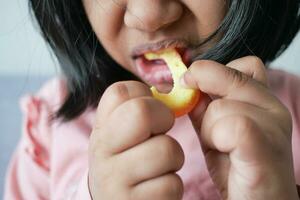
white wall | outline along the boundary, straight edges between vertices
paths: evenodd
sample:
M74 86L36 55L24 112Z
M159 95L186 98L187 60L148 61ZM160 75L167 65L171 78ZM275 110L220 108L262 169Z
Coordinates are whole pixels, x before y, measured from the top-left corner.
M272 63L272 66L275 68L280 68L284 69L293 73L298 73L296 74L300 75L300 31L293 42L283 54Z
M57 65L55 65L44 42L33 26L31 21L28 9L28 0L0 0L0 75L38 75L36 76L51 75L57 73L58 69Z
M27 5L28 0L0 0L0 75L18 74L21 75L52 75L59 72L58 66L54 64L52 59L43 41L32 25ZM299 34L295 41L284 54L272 64L277 67L281 67L285 66L286 70L300 74L300 36Z

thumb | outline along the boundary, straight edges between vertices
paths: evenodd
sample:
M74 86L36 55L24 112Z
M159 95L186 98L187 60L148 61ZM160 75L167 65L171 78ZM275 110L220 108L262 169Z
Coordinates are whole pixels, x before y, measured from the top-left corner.
M189 118L190 118L194 128L198 135L199 133L200 135L201 126L203 117L207 108L209 104L212 100L212 98L207 94L203 93L200 100L196 106L194 108L189 114Z

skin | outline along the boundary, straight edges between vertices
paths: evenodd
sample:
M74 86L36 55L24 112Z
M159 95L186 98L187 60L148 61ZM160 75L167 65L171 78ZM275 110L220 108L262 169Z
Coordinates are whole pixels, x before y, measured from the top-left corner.
M272 95L268 86L264 65L257 57L246 57L233 61L226 66L212 61L195 61L183 78L184 87L199 89L208 94L194 109L189 116L198 135L208 166L209 171L212 178L224 199L238 200L249 199L297 199L297 195L292 161L291 142L292 122L290 114L280 101ZM106 90L99 104L96 119L90 140L89 151L89 187L93 199L151 199L172 200L181 199L184 191L182 181L176 173L184 164L184 155L181 147L174 139L165 134L174 125L174 117L169 109L160 102L152 97L149 86L143 83L132 81L115 83ZM86 12L92 26L99 40L112 57L126 69L138 75L130 55L132 50L138 45L156 42L170 38L185 38L192 44L200 41L214 31L222 20L226 12L226 6L222 0L184 0L180 1L170 0L83 0ZM199 53L204 52L206 47L195 50Z

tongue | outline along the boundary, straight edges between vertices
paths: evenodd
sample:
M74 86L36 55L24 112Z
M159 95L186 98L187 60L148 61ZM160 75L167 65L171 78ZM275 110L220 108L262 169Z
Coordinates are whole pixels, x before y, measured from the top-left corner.
M137 59L136 58L135 62L139 75L146 81L152 85L155 86L162 88L162 90L166 90L173 86L173 81L171 73L168 67L164 61L162 60L156 60L150 61L144 58L145 57L141 57Z

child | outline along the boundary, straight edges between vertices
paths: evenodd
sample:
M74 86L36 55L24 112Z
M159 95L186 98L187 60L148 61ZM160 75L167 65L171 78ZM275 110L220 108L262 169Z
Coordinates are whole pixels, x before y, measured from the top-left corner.
M211 0L183 1L171 0L83 0L63 1L29 0L44 37L59 60L64 76L55 79L46 84L37 95L26 97L21 103L25 114L23 135L9 167L5 191L5 199L101 199L127 199L150 200L203 199L207 200L222 199L240 200L247 199L279 199L294 200L299 199L296 185L300 183L300 79L283 71L266 69L265 65L281 53L290 43L299 29L299 0L233 0L229 1ZM176 119L167 107L151 96L149 86L153 85L162 91L168 91L173 87L168 68L162 60L148 61L143 55L148 51L154 52L165 48L176 48L190 67L181 80L183 86L201 90L205 94L190 114Z

